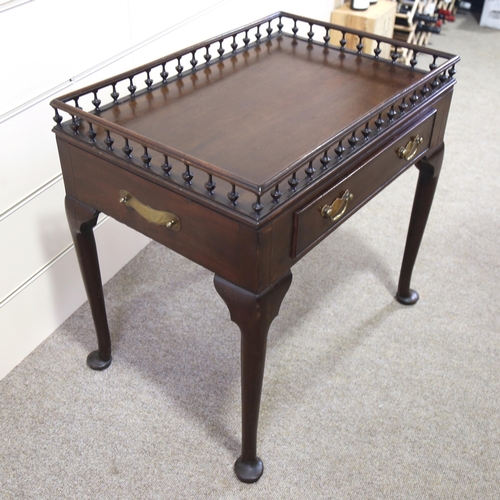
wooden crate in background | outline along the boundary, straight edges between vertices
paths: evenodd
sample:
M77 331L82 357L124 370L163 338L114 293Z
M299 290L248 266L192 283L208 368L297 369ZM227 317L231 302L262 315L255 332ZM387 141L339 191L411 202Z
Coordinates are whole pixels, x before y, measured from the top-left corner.
M376 4L372 5L365 11L356 11L351 9L349 4L345 4L332 12L331 19L332 23L350 28L364 31L385 37L392 38L394 29L397 2L389 0L379 0ZM373 55L376 47L376 42L368 39L363 40L364 47L363 52L368 53ZM359 41L358 37L351 35L346 35L347 43L346 48L356 50L356 46ZM330 34L331 39L330 43L334 45L340 45L339 42L342 37L341 32L332 30ZM390 48L385 44L381 46L382 52L379 57L390 58Z

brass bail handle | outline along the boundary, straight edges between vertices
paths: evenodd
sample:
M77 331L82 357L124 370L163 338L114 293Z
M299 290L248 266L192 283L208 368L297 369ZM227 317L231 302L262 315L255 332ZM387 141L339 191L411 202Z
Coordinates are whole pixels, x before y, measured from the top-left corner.
M164 226L174 231L180 231L181 225L179 218L174 214L170 212L156 210L144 204L126 190L119 190L119 202L135 210L140 215L149 222L155 225Z
M407 143L406 146L401 146L399 150L398 149L398 154L399 158L406 159L404 160L408 161L415 157L417 153L419 145L423 142L423 138L417 134L414 138Z
M353 198L353 194L346 190L342 196L334 200L331 205L324 205L320 210L322 217L326 218L332 221L336 221L340 219L345 213L347 209L349 201Z

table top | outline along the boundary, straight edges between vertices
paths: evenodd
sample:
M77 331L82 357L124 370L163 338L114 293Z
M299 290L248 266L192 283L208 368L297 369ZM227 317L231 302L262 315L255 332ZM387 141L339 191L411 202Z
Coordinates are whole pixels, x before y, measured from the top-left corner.
M325 50L320 46L311 46L305 41L285 36L270 39L264 46L257 46L182 80L182 85L172 85L158 88L151 92L125 101L101 113L101 117L161 143L170 146L213 164L256 185L261 185L347 127L358 118L367 114L380 103L400 92L423 75L384 61L374 63L372 59L359 58L350 53L346 58L339 50Z
M257 220L273 211L277 205L329 171L415 108L434 91L452 83L457 57L346 28L280 12L256 22L55 100L51 104L56 110L56 130L64 131L112 155L117 156L191 190L198 191L217 203L227 205ZM413 47L414 56L409 66L399 63L398 50L403 46ZM360 42L357 52L345 49L345 33L357 35ZM329 44L330 29L340 30L344 39L338 48ZM362 43L368 38L378 42L373 55L362 54ZM379 58L380 49L385 43L391 46L391 60ZM70 115L71 119L63 123L62 112Z

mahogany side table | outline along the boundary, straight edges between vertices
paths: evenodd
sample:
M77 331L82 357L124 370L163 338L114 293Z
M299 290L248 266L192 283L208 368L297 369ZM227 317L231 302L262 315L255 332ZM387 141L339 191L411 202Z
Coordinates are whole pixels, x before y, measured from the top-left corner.
M98 349L87 356L90 368L101 371L111 364L111 346L93 230L101 211L216 273L214 283L241 332L242 452L235 465L236 476L243 482L257 482L264 468L256 453L257 430L268 330L292 281L291 267L395 178L415 164L420 171L396 298L403 304L415 304L419 295L410 288L410 279L436 187L444 153L443 138L455 80L455 66L460 57L283 12L278 13L52 101L56 134L66 191L66 210L97 333ZM357 50L346 49L346 35L358 37ZM399 62L402 48L414 53L408 65ZM341 39L330 45L330 30L341 32ZM367 40L375 47L372 54L362 52ZM381 58L382 49L389 49L390 59Z

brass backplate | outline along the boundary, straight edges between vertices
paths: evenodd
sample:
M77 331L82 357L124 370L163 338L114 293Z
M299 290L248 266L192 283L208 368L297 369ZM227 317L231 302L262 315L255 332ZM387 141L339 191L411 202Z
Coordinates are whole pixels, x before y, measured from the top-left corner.
M133 209L146 220L152 224L160 226L164 226L174 231L180 231L181 227L180 219L173 213L166 211L162 211L154 209L138 200L136 197L127 191L123 189L119 191L119 202Z

